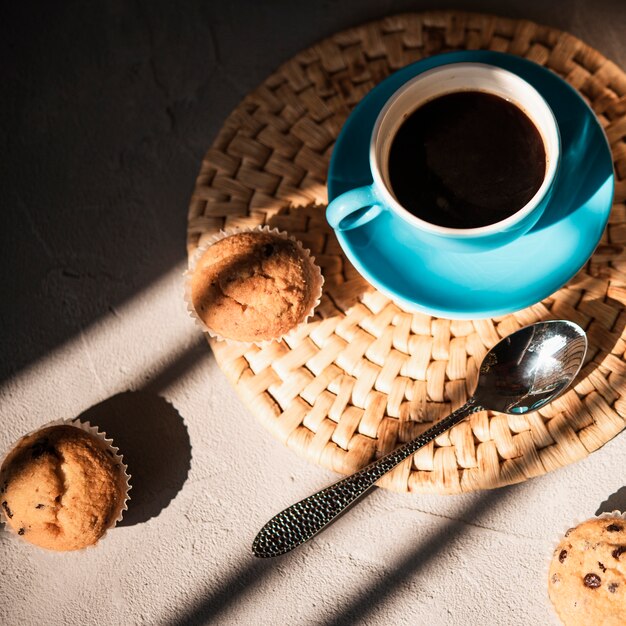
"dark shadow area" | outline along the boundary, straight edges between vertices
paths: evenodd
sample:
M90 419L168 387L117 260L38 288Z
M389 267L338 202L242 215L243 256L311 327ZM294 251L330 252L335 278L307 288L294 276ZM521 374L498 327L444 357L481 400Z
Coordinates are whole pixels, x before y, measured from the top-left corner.
M622 314L625 304L611 298L601 298L591 299L585 303L579 303L577 308L564 318L578 323L587 333L588 347L585 363L574 384L588 376L603 364L607 356L611 354L618 341L622 338L626 324L626 316ZM576 283L576 278L571 282ZM612 309L610 317L609 309Z
M192 0L183 11L171 2L100 0L87 4L72 0L53 5L27 0L3 5L0 23L0 79L5 97L0 100L0 149L8 156L1 164L3 217L0 286L4 338L0 360L0 381L5 379L68 340L99 318L116 314L116 308L185 259L186 210L202 158L228 114L245 95L294 54L339 31L388 15L434 8L432 2L410 0L303 3L275 0L267 4L248 0L220 3ZM618 24L623 17L623 3L613 0L586 4L577 2L572 10L540 0L457 0L455 8L533 20L570 31L619 63L626 63L626 55L619 37L608 37L600 22Z
M187 478L191 460L191 445L188 432L183 418L171 403L158 394L186 374L203 358L212 354L203 335L196 341L148 380L141 390L120 393L90 408L77 417L83 421L87 420L111 437L122 453L130 474L132 487L128 510L119 526L129 526L146 521L160 513L174 498L182 488Z
M594 514L599 515L603 513L611 513L616 510L622 512L626 512L626 486L619 489L608 497L599 507Z
M198 337L196 341L165 367L155 375L147 380L142 387L143 391L149 392L157 394L185 375L203 358L211 358L212 354L211 350L207 343L206 336L198 332Z
M231 576L221 582L217 590L208 597L200 604L189 610L175 621L170 622L171 626L199 626L211 623L219 616L224 614L232 604L240 601L242 595L251 591L278 566L279 562L271 559L260 559L250 556L246 565ZM286 555L280 559L280 565L289 565L290 557Z
M82 421L88 421L111 438L120 451L131 475L131 489L128 509L118 526L129 526L146 521L160 513L174 498L184 485L190 468L191 454L191 445L187 429L182 417L170 402L156 394L183 376L203 358L210 358L211 352L203 335L193 344L147 382L142 391L129 391L118 394L88 409L76 417ZM0 523L0 532L8 532Z
M568 107L562 107L557 116L562 143L561 162L555 181L553 196L544 213L532 230L537 231L551 226L579 211L583 211L583 207L597 196L592 209L587 208L587 220L582 222L589 229L593 215L600 213L599 206L608 211L600 216L607 215L611 205L611 192L613 185L613 158L608 148L604 134L594 115L582 100L574 96L569 99ZM553 87L547 83L542 93L549 103L553 97L552 107L569 92L569 88L557 84Z
M99 318L118 315L117 308L171 269L185 258L186 209L202 155L225 115L241 97L226 89L207 100L201 117L197 92L212 74L216 62L207 41L210 26L199 5L194 17L165 3L151 6L144 2L99 1L90 7L72 0L53 6L30 1L4 6L0 20L0 52L7 61L0 69L5 96L0 101L0 148L10 156L1 167L3 217L0 282L4 336L0 364L1 381L66 342ZM184 59L187 71L170 67L169 58ZM195 138L189 125L198 125ZM196 38L182 35L195 30Z
M190 468L191 456L191 445L188 432L183 419L175 408L162 397L147 391L128 391L116 395L90 408L77 417L83 421L89 421L107 434L119 448L130 473L132 486L128 508L119 526L130 526L144 522L157 515L170 503L185 483Z

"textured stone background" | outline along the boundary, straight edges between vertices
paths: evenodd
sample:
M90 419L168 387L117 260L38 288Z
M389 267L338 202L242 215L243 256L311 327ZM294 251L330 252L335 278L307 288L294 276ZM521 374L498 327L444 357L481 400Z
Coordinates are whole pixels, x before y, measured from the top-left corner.
M29 548L0 531L0 624L150 624L217 623L256 624L545 624L554 621L545 598L546 563L555 536L573 520L607 508L626 508L623 435L581 463L517 487L459 497L405 496L378 491L304 548L274 561L255 561L249 548L256 531L274 512L330 482L335 476L300 460L260 428L235 397L185 311L181 295L187 204L201 158L228 112L273 69L301 49L334 32L388 14L445 5L439 3L363 0L327 1L117 2L12 2L0 7L0 172L2 207L0 286L0 453L23 433L53 419L80 416L102 426L123 449L134 475L133 505L125 520L99 547L76 554L53 554ZM622 2L454 1L456 7L531 19L570 31L626 67L626 5Z

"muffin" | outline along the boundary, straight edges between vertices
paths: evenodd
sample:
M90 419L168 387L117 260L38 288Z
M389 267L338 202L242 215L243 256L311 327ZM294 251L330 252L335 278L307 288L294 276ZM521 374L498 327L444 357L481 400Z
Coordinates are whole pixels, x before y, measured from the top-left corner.
M200 252L194 266L188 274L188 298L193 312L212 336L233 341L256 343L280 338L307 318L319 300L322 282L321 273L306 250L298 243L284 234L265 228L225 235Z
M5 523L24 540L41 547L58 551L78 550L95 544L117 520L125 506L126 494L128 490L127 476L121 459L104 439L78 426L60 424L46 427L22 438L7 455L0 469L0 503Z
M567 531L554 552L549 571L549 596L559 617L566 626L623 626L626 622L626 520L616 513L609 516L590 519Z

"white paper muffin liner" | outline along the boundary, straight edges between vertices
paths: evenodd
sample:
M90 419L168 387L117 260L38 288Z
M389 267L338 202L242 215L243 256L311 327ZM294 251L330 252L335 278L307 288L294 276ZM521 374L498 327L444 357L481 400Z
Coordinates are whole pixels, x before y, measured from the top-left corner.
M247 346L254 345L262 347L274 342L278 342L295 331L304 324L313 316L315 310L320 303L324 279L319 267L315 262L315 258L308 249L303 246L301 242L288 233L266 225L246 228L235 228L222 230L206 239L196 250L189 261L188 269L184 273L184 297L189 314L200 329L211 337L219 341L223 341L230 345L239 346ZM312 305L297 324L281 335L264 340L249 342L237 340L223 336L205 323L196 312L193 303L191 289L191 279L198 262L205 252L209 248L217 242L230 236L247 232L258 232L269 233L290 240L296 244L303 255L310 263L313 273L313 283L311 287L311 295Z
M586 521L597 519L614 518L618 518L623 519L626 523L626 512L622 512L618 510L610 512L604 512L598 515L587 516L583 516L575 518L572 523L563 528L561 532L553 538L553 547L548 556L545 568L545 601L555 619L555 623L563 623L549 595L549 585L550 567L554 557L554 553L568 531L575 528Z
M1 468L11 453L16 450L25 439L47 428L62 425L76 427L90 434L99 440L103 449L111 453L113 460L121 469L118 486L123 493L117 508L116 514L99 539L93 544L77 550L71 550L66 552L77 552L97 546L104 538L109 530L113 528L122 520L124 512L128 509L128 503L130 499L129 492L132 487L130 483L131 476L128 472L128 467L123 461L123 456L119 452L119 448L113 445L113 440L106 437L106 433L100 432L96 426L92 426L89 421L83 422L76 418L69 419L58 419L45 424L27 433L14 443L0 459L0 483L2 478ZM0 519L8 536L22 543L26 543L40 549L47 549L25 541L9 523L3 506L0 506Z

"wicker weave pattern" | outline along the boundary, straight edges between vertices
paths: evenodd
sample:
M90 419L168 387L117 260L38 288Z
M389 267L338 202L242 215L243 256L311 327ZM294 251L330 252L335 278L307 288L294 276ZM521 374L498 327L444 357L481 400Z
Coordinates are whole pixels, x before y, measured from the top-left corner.
M340 33L293 57L244 100L229 117L203 161L189 209L188 252L192 253L205 237L222 228L267 224L289 231L314 252L327 281L316 319L282 342L262 348L235 348L219 342L212 344L218 362L256 417L281 441L311 461L343 473L353 471L413 437L462 404L475 387L478 365L486 351L507 333L536 320L563 317L580 323L588 332L591 350L577 386L546 409L521 417L480 412L442 436L384 478L380 485L398 491L454 493L520 482L582 458L624 429L626 413L625 312L626 286L626 75L605 57L571 35L529 22L459 12L429 12L396 16ZM491 49L524 56L557 72L582 93L601 120L612 147L616 176L615 202L604 238L590 262L567 286L539 304L512 315L483 321L450 321L406 312L367 285L348 263L324 218L327 167L334 141L352 108L372 87L396 69L426 56L453 49Z

